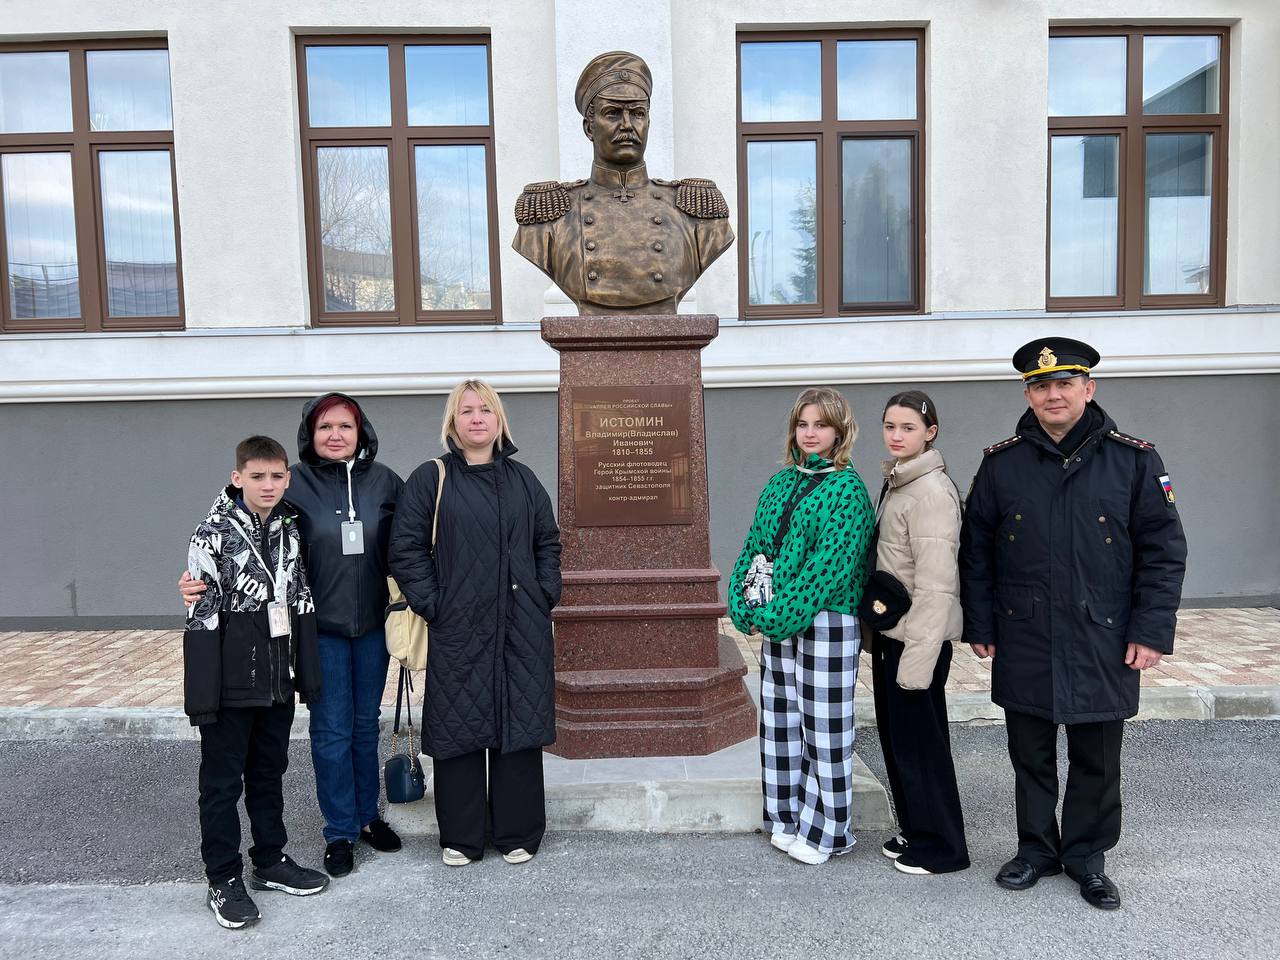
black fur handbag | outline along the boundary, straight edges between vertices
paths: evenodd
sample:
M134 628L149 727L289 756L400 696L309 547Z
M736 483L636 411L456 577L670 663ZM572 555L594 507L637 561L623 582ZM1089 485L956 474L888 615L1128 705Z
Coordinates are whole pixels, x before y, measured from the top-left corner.
M407 669L401 666L399 676L396 711L391 744L391 754L384 765L385 792L388 803L407 803L421 800L425 794L425 776L417 751L414 746L410 695L412 691L411 678ZM407 716L407 752L399 752L401 704L404 700Z
M858 613L868 626L878 632L883 632L896 626L912 605L910 594L899 580L888 572L876 570L871 573L866 582L858 609Z
M862 596L857 613L866 625L879 633L895 627L912 605L911 596L902 583L890 573L876 569L880 518L880 511L890 487L890 480L886 477L876 504L876 522L866 556L864 568L872 570L865 582Z

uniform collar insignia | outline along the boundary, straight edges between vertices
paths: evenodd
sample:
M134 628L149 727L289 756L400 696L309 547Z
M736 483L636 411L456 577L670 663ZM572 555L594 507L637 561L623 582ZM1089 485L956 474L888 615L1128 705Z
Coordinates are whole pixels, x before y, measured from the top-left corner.
M648 182L647 167L643 162L627 170L622 171L596 163L593 167L591 181L597 185L614 188L636 187L641 186Z

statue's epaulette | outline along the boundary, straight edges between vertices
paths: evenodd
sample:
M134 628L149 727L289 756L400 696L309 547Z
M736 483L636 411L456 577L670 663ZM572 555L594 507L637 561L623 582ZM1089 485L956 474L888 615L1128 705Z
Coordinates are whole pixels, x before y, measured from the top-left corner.
M1009 448L1021 441L1022 437L1019 435L1015 435L984 448L984 456L988 456Z
M1155 450L1155 445L1148 441L1125 434L1115 430L1111 430L1106 434L1110 439L1133 447L1142 450Z
M518 198L515 207L515 216L517 223L523 225L552 222L558 220L568 212L570 205L569 189L580 186L587 181L580 180L569 183L546 181L527 184Z
M678 209L691 216L701 219L714 219L727 218L729 214L728 205L723 195L712 180L700 178L688 178L670 181L655 179L655 183L676 188L675 204Z

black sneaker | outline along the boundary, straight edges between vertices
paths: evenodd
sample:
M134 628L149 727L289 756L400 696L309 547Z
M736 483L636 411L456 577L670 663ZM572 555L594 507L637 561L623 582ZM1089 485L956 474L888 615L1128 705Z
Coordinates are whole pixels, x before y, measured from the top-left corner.
M237 929L252 925L260 919L260 914L239 876L218 884L209 884L207 896L207 904L213 913L218 924L227 929Z
M353 856L354 844L348 840L336 840L327 845L324 857L324 869L332 877L342 877L351 873L353 869Z
M881 851L884 856L896 860L907 851L908 844L905 838L900 833L887 841L882 845Z
M389 825L378 817L361 830L360 838L376 850L382 852L389 852L401 850L402 845L401 839Z
M322 892L329 885L329 878L321 872L300 866L286 855L282 855L279 862L264 868L255 866L250 881L250 886L256 890L278 890L296 896L306 896Z

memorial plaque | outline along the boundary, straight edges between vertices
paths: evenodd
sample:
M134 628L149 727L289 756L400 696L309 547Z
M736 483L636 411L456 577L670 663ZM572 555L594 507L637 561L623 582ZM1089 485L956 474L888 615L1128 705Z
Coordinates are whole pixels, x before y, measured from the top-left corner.
M580 387L572 390L574 485L577 526L618 526L688 524L693 522L690 488L690 387L638 385L606 387Z

